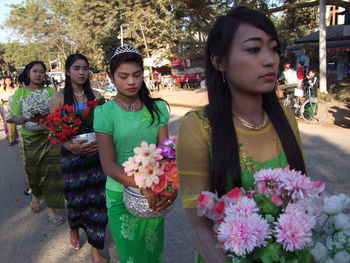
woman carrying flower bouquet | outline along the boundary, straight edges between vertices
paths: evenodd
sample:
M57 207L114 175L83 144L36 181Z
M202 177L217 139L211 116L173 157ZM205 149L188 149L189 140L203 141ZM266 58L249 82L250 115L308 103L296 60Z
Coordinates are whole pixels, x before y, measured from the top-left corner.
M56 145L52 145L48 139L48 135L45 129L31 130L25 125L30 122L38 123L43 116L37 114L33 117L27 118L24 114L25 110L23 106L25 104L25 100L31 98L35 94L41 97L43 102L47 101L47 108L42 110L49 112L48 102L55 91L51 88L44 88L43 83L45 78L46 68L45 64L41 61L34 61L25 66L23 73L21 75L25 86L17 90L12 98L11 107L13 115L13 120L15 124L22 125L22 131L25 165L25 170L28 176L28 180L32 193L32 200L30 206L33 213L39 213L42 209L44 200L49 210L49 220L53 223L57 225L64 223L64 218L56 213L56 209L64 209L63 180L60 165L60 148ZM30 105L39 108L43 105Z
M244 7L237 7L223 16L218 17L209 34L206 46L206 77L208 89L209 104L205 107L188 113L182 123L178 134L177 155L177 164L182 191L183 206L193 226L199 252L197 262L225 262L225 254L222 250L217 248L217 242L212 229L213 223L207 218L198 216L196 199L202 191L216 192L221 196L235 187L254 188L253 174L260 169L269 168L285 167L289 164L294 169L305 172L305 167L303 159L297 122L290 111L281 107L275 94L274 88L279 66L279 43L277 33L272 22L261 13Z
M134 155L133 149L138 146L144 141L150 144L161 144L162 140L168 136L168 127L169 113L165 102L160 99L151 98L148 90L143 80L143 62L140 53L133 47L127 44L117 48L110 61L110 77L118 91L117 96L102 106L97 108L95 112L94 128L96 133L102 166L107 176L106 190L108 214L111 230L117 249L120 262L147 263L163 262L162 255L164 244L164 217L151 219L137 217L129 213L123 202L123 186L137 187L134 178L126 175L122 165L130 157ZM148 200L150 208L155 211L159 211L169 206L175 199L177 195L167 196L158 195L149 189L142 189L141 193L145 195Z
M87 240L92 246L91 255L94 262L102 263L107 261L101 256L101 251L104 247L107 222L108 222L105 198L105 189L106 177L102 170L98 153L97 142L87 143L86 139L75 142L68 140L62 143L61 158L62 171L64 176L64 191L67 202L67 213L70 230L70 247L74 250L80 250L80 241L79 228L84 229L87 235ZM82 120L84 120L84 114L88 111L92 111L90 104L93 102L104 101L99 93L91 88L89 77L89 64L88 60L84 55L78 54L71 54L67 59L65 65L66 76L64 89L55 93L51 101L51 112L58 108L68 104L74 108L74 114ZM79 126L81 133L93 132L93 120L88 119Z

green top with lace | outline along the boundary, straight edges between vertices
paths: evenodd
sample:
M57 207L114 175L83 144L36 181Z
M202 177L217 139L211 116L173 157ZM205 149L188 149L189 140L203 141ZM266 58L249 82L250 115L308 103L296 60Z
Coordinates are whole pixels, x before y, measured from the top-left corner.
M190 112L186 115L181 125L178 136L177 149L177 166L180 177L183 205L184 208L197 208L196 197L203 191L210 191L210 163L211 145L210 140L211 128L207 117L204 108ZM235 127L239 143L239 150L242 179L242 184L245 189L254 188L254 180L253 176L255 172L261 169L269 168L286 167L288 163L287 159L277 133L271 122L266 128L261 131L250 131ZM292 112L285 108L283 109L300 146L300 136L296 121ZM229 191L234 187L229 181L227 187Z

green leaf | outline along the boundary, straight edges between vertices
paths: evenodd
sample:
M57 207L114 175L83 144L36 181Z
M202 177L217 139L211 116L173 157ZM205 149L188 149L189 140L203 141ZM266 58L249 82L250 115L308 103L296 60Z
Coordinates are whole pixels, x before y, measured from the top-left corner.
M226 257L225 261L227 262L225 263L254 263L251 259L247 257L246 258L234 256L232 257Z
M255 250L254 251L252 255L254 260L260 260L264 263L270 263L279 262L280 256L282 252L282 249L280 244L276 243L270 243L265 247L259 248Z
M261 207L262 212L265 214L270 214L275 217L277 217L280 213L280 211L278 207L272 203L270 199L264 195L257 193L256 192L253 197L257 204L260 209Z

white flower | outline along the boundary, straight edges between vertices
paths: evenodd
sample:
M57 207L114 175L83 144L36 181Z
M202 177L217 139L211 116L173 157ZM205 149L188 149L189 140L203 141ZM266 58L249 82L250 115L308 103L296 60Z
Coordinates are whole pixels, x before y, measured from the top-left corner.
M350 261L350 255L345 251L339 251L341 252L337 252L334 258L334 262L337 263L349 263Z
M333 259L329 258L323 263L334 263Z
M350 228L350 218L344 214L342 213L335 216L334 221L335 229L340 230L346 229Z
M342 212L343 209L347 207L350 203L350 198L343 194L338 194L340 195L334 195L330 197L325 198L324 201L325 203L323 207L323 211L328 214L330 215L334 214L338 214Z
M328 252L327 248L322 244L318 242L317 242L313 249L311 251L312 254L315 258L316 262L317 262L323 259L327 256Z

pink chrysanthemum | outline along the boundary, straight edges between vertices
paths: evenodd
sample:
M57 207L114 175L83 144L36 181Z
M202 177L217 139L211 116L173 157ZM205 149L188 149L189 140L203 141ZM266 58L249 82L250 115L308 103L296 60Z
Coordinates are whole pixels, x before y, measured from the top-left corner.
M219 242L223 245L225 250L234 253L239 256L243 256L252 252L254 248L262 246L266 244L265 240L269 235L268 225L265 220L263 220L259 214L253 214L247 217L243 217L238 215L234 216L227 216L222 224L221 223L217 229L217 235Z
M302 174L302 172L293 170L288 170L283 172L283 174L281 178L282 180L282 185L285 190L290 194L292 199L294 200L298 200L313 197L315 192L312 188L311 180L309 178Z
M312 230L316 223L314 217L306 214L301 207L297 204L289 204L284 214L280 215L275 227L275 234L278 242L282 244L284 249L291 252L305 248L312 240Z
M275 169L263 169L254 174L255 181L257 186L257 191L263 194L268 195L266 194L280 195L281 193L280 186L282 181L281 180L281 174L282 174L284 170L279 168Z
M229 204L225 210L225 214L235 216L235 215L242 216L248 216L257 212L258 212L258 209L256 204L254 200L247 197L243 197L236 202L238 203L233 204Z

